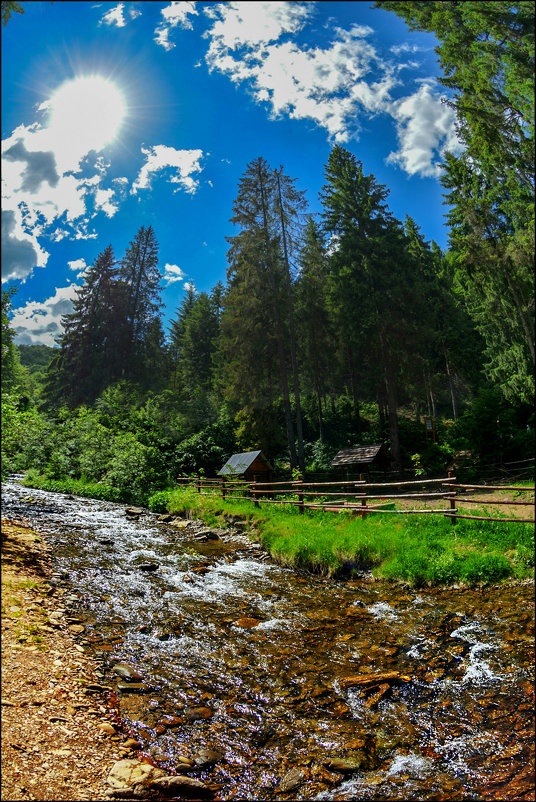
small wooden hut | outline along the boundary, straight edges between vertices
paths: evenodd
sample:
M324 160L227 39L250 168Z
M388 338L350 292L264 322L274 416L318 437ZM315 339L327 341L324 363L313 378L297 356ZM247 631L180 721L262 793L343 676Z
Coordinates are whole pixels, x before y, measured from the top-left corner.
M370 480L370 466L373 465L386 472L390 465L392 458L388 448L384 443L364 446L347 448L339 451L331 463L335 467L340 466L343 477L348 469L352 467L361 472L366 472L368 480Z
M273 470L271 465L266 459L261 450L235 454L234 453L217 474L220 476L238 478L248 481L270 482L272 480Z

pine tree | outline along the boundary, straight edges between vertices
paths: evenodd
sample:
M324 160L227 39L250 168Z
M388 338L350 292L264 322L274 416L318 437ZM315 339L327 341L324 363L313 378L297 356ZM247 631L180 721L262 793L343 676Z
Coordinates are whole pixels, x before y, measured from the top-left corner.
M377 6L391 10L403 17L411 28L433 32L440 42L436 50L444 73L440 81L454 93L446 102L456 111L458 136L466 148L461 155L446 154L443 185L448 191L446 198L450 206L451 248L466 306L484 339L488 361L486 367L488 378L499 385L506 398L534 399L534 141L534 2L495 2L466 0L462 3L428 2L376 2Z
M122 288L117 278L117 269L112 247L110 244L97 258L86 274L84 283L77 293L72 312L62 318L63 334L60 341L60 350L51 362L46 374L44 396L49 405L54 406L65 404L72 407L92 402L108 384L118 378L119 362L116 342L121 339L122 321L117 309L123 298Z
M122 357L125 377L135 378L139 377L144 344L151 322L156 316L161 305L159 288L160 276L158 269L158 247L152 227L141 226L134 239L130 244L121 263L120 277L127 290L127 333Z
M261 336L266 337L266 343L275 344L279 379L279 388L282 398L291 467L296 467L297 461L288 382L288 294L286 290L284 261L281 254L281 242L276 229L277 212L276 199L276 177L266 161L260 157L249 164L240 182L238 194L234 204L232 222L241 227L241 232L236 236L228 238L231 245L228 257L230 265L228 273L229 289L226 300L226 306L232 308L237 297L244 299L241 285L254 285L260 294L261 303L270 310L271 315ZM224 331L228 338L232 335L229 327L230 319L236 324L236 315L234 311L227 315ZM250 344L240 343L233 343L242 347L245 356ZM239 360L247 372L249 360ZM244 311L252 304L244 304Z

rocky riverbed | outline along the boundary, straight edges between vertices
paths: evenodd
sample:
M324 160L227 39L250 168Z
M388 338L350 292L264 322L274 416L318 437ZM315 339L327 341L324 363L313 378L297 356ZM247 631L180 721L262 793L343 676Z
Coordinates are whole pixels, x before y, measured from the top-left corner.
M49 584L60 595L70 634L95 662L94 692L102 695L113 714L110 723L130 739L127 747L162 771L138 780L138 795L151 783L153 792L179 797L204 794L217 799L533 799L534 595L530 585L416 591L404 586L373 582L370 575L344 582L302 575L275 565L234 520L227 529L210 530L198 521L161 519L142 510L22 488L14 482L4 485L4 515L25 517L46 536L54 569ZM120 797L132 791L132 782L123 776L109 783L110 792ZM129 778L135 765L122 766Z

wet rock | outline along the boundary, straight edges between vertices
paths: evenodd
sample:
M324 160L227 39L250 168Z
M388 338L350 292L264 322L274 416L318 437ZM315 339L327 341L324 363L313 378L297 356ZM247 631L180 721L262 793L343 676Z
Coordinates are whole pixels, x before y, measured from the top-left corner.
M122 681L118 683L117 688L120 691L124 693L148 693L152 690L151 686L144 683L138 682L130 682Z
M141 508L133 507L129 507L125 508L125 514L128 516L136 517L141 515L144 514L145 510Z
M302 784L306 776L303 770L298 767L294 767L289 771L287 772L278 784L278 789L280 792L287 793L295 789Z
M149 572L155 571L159 568L159 564L157 563L144 563L137 566L138 570Z
M184 712L186 718L190 721L192 721L211 718L214 714L211 708L205 707L196 707L192 708L187 708Z
M188 528L191 524L191 523L192 522L183 520L176 518L175 518L171 521L170 522L170 526L176 529L183 530Z
M218 762L223 758L223 754L209 749L202 748L193 756L193 760L196 766L201 767L205 767L214 764Z
M258 748L263 746L276 734L276 730L272 726L268 725L254 732L251 741L252 745Z
M175 727L182 723L182 719L178 717L169 715L170 716L164 716L161 720L160 718L159 724L167 728Z
M257 626L261 623L261 620L253 618L247 617L243 617L233 622L235 626L243 628L253 628Z
M111 539L107 538L103 538L98 541L101 545L113 545L114 541Z
M73 633L74 634L80 634L84 632L85 628L83 625L77 624L73 624L68 627L69 631Z
M143 676L133 667L126 663L117 663L112 666L112 671L123 679L134 682L139 682L143 680Z
M208 529L200 531L196 535L196 540L203 542L216 541L220 540L219 534L213 530Z
M344 773L349 773L357 771L370 770L375 767L376 762L373 756L364 751L356 751L347 754L344 758L336 757L329 758L323 763L327 768L333 771Z
M173 516L170 514L163 514L159 515L157 520L161 522L167 523L173 521Z

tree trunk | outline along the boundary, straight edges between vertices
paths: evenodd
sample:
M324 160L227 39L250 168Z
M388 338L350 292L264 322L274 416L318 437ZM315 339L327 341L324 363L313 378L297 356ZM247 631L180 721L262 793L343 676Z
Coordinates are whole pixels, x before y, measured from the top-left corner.
M444 355L446 368L446 372L448 381L451 398L452 407L453 413L453 417L454 421L457 421L458 415L456 400L454 390L454 386L446 349L444 347Z
M380 333L380 340L382 348L382 356L385 374L385 380L386 396L388 408L389 428L391 447L391 452L393 459L393 464L394 470L401 470L401 458L398 427L397 412L397 402L396 381L393 372L389 355L382 335Z

